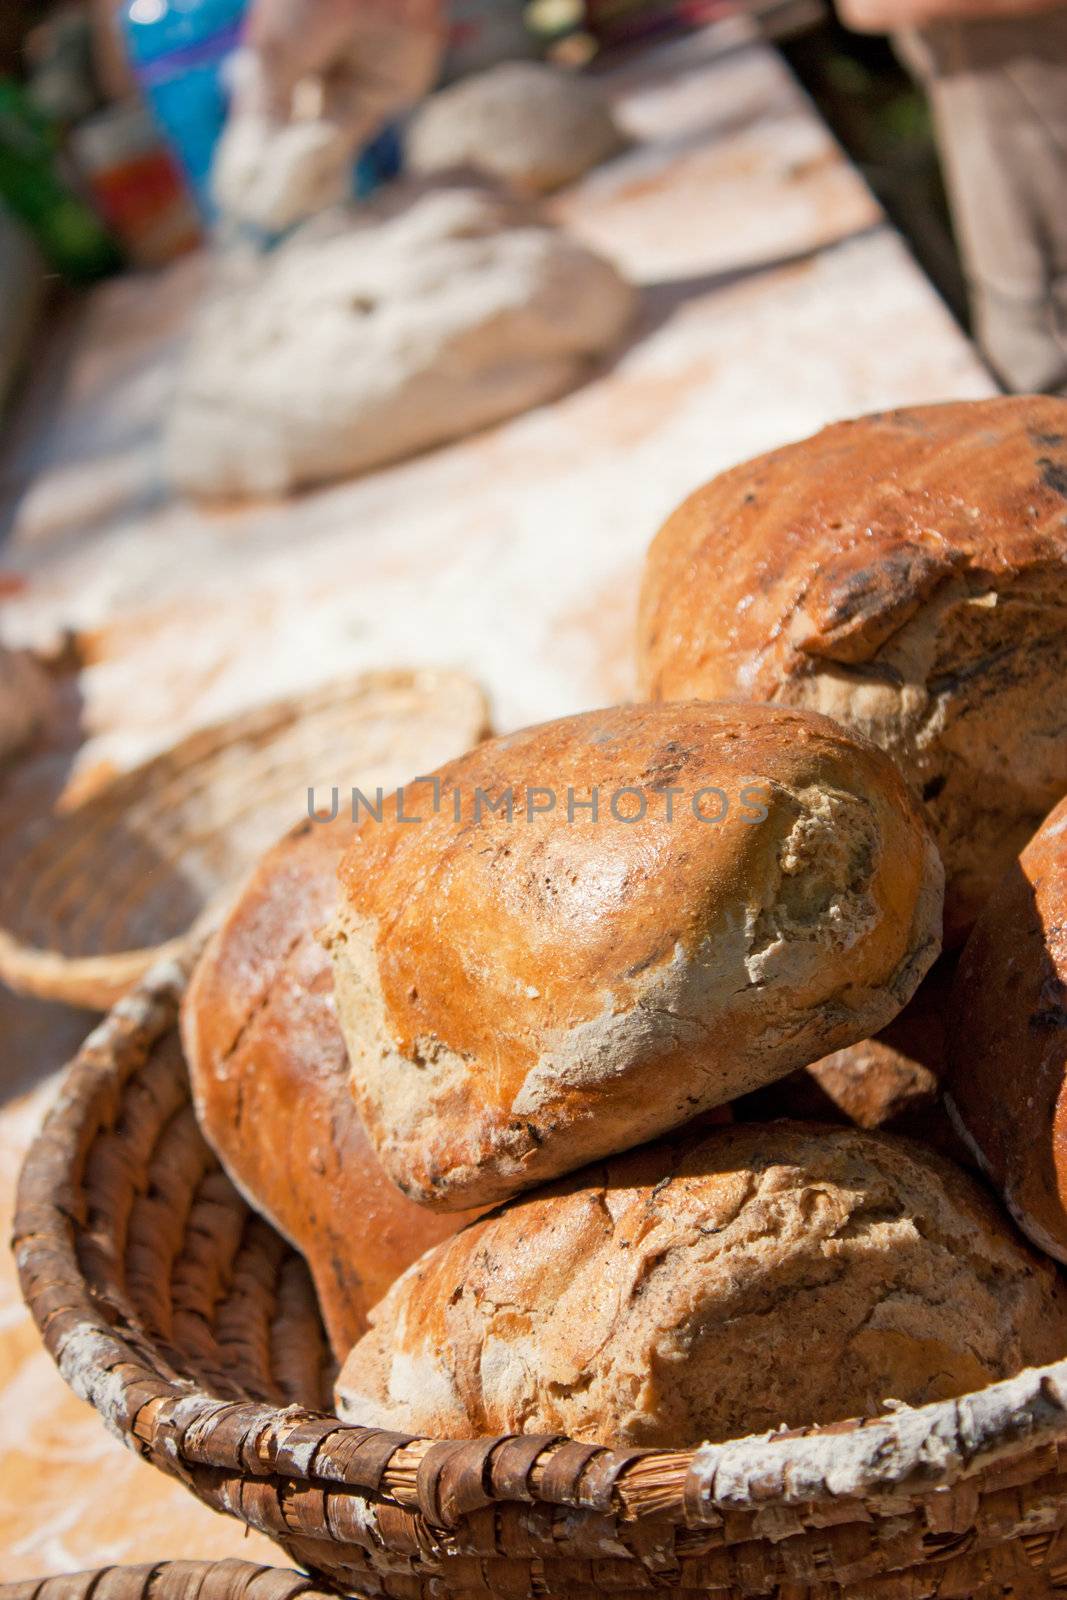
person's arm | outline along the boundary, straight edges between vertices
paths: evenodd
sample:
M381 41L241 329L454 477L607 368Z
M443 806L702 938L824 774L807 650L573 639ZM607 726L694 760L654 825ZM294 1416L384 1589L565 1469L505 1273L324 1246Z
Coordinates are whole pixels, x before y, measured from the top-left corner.
M1062 9L1067 0L835 0L842 23L856 31L885 33L922 26L940 20L955 20L959 21L1030 16L1041 12Z

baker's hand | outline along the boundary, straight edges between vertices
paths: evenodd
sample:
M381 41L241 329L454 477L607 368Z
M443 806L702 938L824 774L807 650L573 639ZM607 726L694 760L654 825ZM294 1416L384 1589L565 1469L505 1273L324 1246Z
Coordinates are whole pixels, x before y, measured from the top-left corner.
M392 117L423 96L435 83L443 50L444 26L441 0L254 0L244 45L232 65L231 113L214 161L213 194L221 215L270 234L284 231L303 218L344 198L349 190L352 160Z
M294 97L306 81L319 82L328 101L338 110L345 106L362 131L371 132L392 114L422 97L432 86L439 69L444 41L443 0L253 0L246 33L246 44L256 54L270 113L282 122L294 115Z

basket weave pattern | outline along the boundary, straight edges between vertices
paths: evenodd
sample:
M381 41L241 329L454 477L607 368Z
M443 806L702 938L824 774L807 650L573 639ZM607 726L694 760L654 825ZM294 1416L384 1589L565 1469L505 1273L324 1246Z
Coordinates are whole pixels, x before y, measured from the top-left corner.
M214 1562L176 1561L133 1567L101 1569L52 1578L0 1584L0 1600L330 1600L330 1596L313 1581L297 1573L267 1568L236 1560Z
M779 1600L988 1600L1067 1592L1067 1362L1029 1372L970 1396L876 1419L677 1452L620 1451L545 1436L436 1442L342 1424L328 1412L332 1367L309 1277L302 1260L236 1193L198 1132L174 1021L188 971L186 960L161 965L90 1035L22 1172L14 1240L24 1294L59 1369L121 1439L206 1502L273 1537L295 1561L344 1590L408 1600L485 1600L485 1596L626 1600L663 1588L683 1597L774 1596Z
M126 992L157 960L180 955L194 926L216 908L282 833L304 816L309 786L322 804L340 777L369 790L406 781L413 767L428 770L483 737L488 722L484 695L474 682L457 672L397 669L371 672L245 712L193 735L115 780L78 807L0 831L0 976L17 991L104 1009Z

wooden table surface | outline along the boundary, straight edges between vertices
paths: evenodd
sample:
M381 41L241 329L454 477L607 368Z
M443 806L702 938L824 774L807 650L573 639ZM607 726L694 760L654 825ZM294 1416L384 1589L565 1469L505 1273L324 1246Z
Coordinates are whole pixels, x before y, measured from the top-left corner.
M209 512L169 499L159 477L158 432L190 314L212 271L201 257L183 261L160 278L127 278L104 285L55 331L9 439L0 477L11 528L0 563L25 575L26 589L3 610L6 637L48 648L76 629L84 665L77 684L82 743L70 767L74 781L131 764L189 730L263 699L368 666L447 664L464 668L486 684L500 729L625 698L633 692L630 649L640 559L651 536L680 496L720 468L840 417L898 403L985 396L992 381L778 57L741 22L726 22L633 60L606 79L635 145L552 204L558 219L615 259L643 290L643 316L628 346L591 382L559 402L421 459L284 502ZM96 1563L235 1554L269 1560L270 1545L211 1513L108 1437L94 1414L67 1392L35 1339L6 1258L0 1268L0 1548L5 1579L50 1574ZM0 995L0 1213L6 1226L17 1163L55 1086L55 1072L91 1026L89 1017Z

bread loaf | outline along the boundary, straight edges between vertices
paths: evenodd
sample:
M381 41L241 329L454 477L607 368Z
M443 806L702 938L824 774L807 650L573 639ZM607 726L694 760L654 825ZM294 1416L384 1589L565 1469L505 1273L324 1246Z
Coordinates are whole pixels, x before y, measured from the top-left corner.
M465 1215L438 1217L406 1200L386 1178L367 1139L347 1085L348 1060L335 1012L329 956L317 935L336 909L338 861L353 828L342 820L328 824L308 820L268 853L199 961L183 1005L182 1034L200 1126L237 1187L308 1259L333 1347L340 1357L365 1328L367 1311L409 1263L468 1219Z
M958 1126L1024 1232L1048 1253L1067 1263L1067 856L1067 798L1055 808L991 897L964 949L954 985L949 1016L947 1099Z
M604 1445L682 1447L773 1429L876 1414L889 1399L915 1404L962 1394L1067 1351L1067 1292L1051 1268L1027 1250L989 1199L955 1168L892 1136L784 1122L727 1129L641 1148L502 1207L427 1254L394 1285L344 1366L336 1389L340 1414L351 1422L449 1438L517 1432L564 1434Z
M867 1129L890 1131L916 1138L969 1167L974 1161L953 1128L942 1103L941 1086L945 1073L945 1018L956 962L951 955L937 962L902 1011L875 1036L836 1051L734 1103L736 1119L766 1121L781 1117L841 1123Z
M946 867L946 943L959 943L994 886L1067 784L1067 399L1025 396L902 410L842 423L723 474L692 495L663 526L648 556L640 608L639 665L644 686L652 697L761 700L806 707L827 713L890 751L927 804Z
M362 823L342 862L343 903L332 937L338 1005L363 1120L388 1173L412 1199L444 1208L486 1204L680 1125L694 1116L879 1028L906 1002L938 951L942 868L918 807L890 760L823 718L786 709L693 704L622 707L564 719L486 742L405 797L406 821L394 803Z

